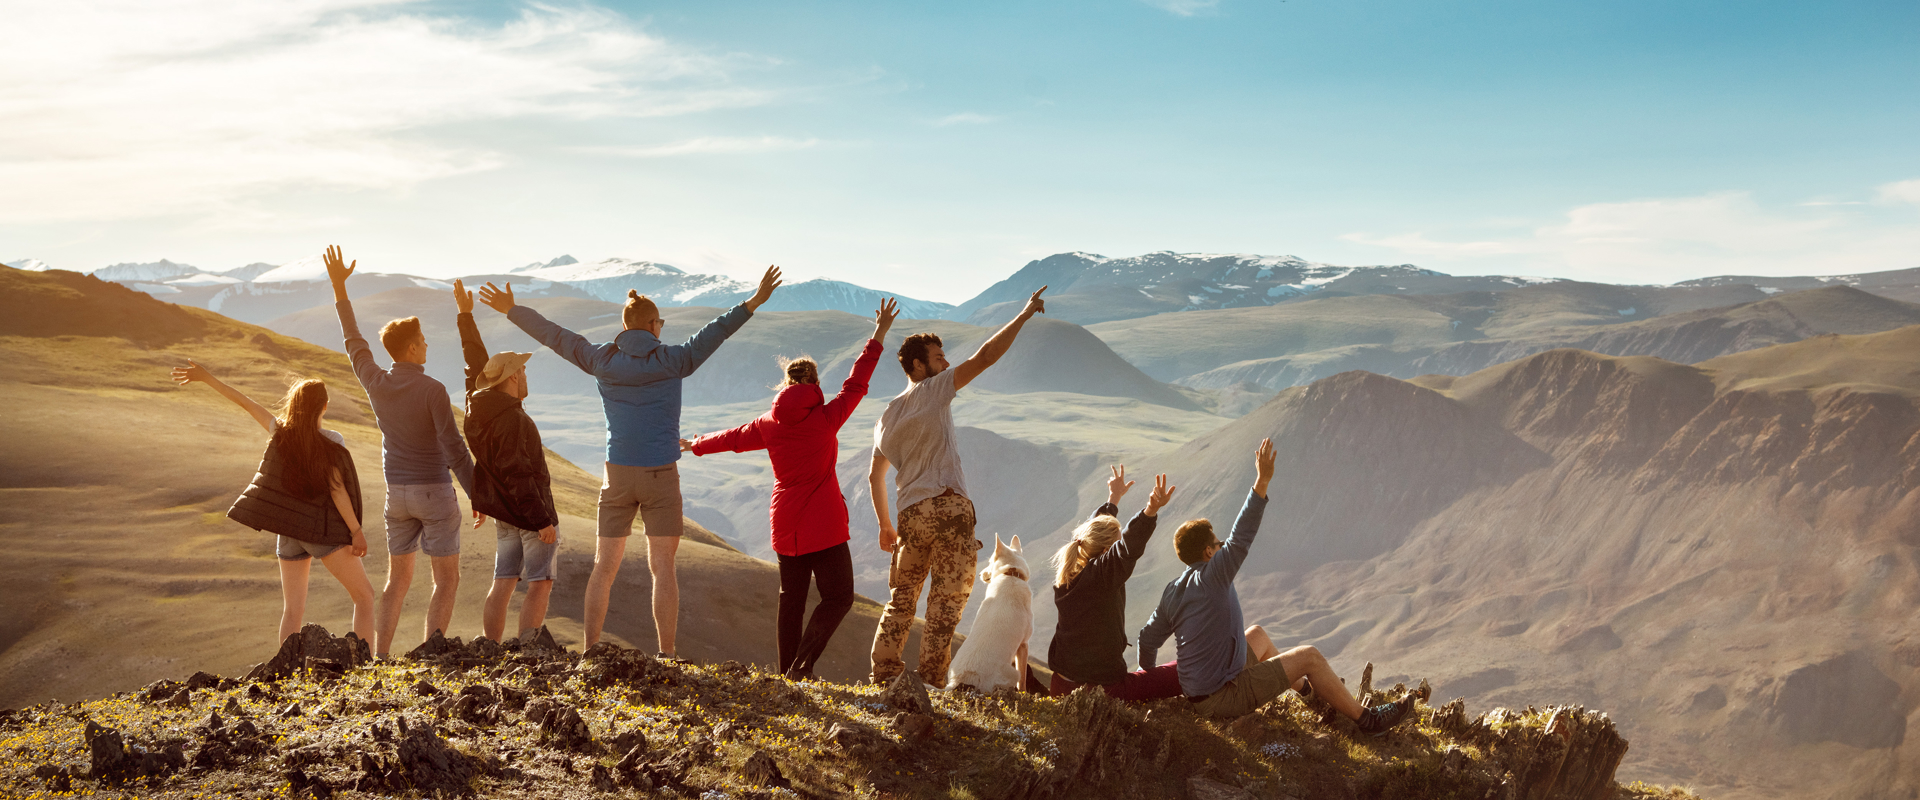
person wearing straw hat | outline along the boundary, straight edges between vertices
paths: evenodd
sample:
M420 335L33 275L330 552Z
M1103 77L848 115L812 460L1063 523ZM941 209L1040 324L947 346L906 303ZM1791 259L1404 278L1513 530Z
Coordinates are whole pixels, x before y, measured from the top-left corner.
M505 351L489 356L472 316L473 294L457 279L454 288L463 358L465 362L466 410L464 433L475 460L472 501L475 511L495 519L497 544L494 577L483 611L483 635L501 641L511 598L520 580L528 583L516 634L523 634L543 625L553 584L558 546L557 521L548 468L539 432L521 403L529 392L526 364L533 354Z

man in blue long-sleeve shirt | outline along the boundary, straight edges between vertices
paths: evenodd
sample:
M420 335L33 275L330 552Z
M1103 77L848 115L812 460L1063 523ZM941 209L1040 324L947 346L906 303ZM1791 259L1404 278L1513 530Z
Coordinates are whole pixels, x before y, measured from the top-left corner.
M373 647L376 655L388 655L398 624L401 608L410 589L416 552L424 550L431 561L433 584L425 625L426 638L449 625L459 580L460 512L448 470L471 495L473 462L453 416L449 394L443 384L424 373L427 345L416 316L389 322L380 331L381 342L393 360L392 369L380 368L359 329L344 283L358 265L345 263L338 246L329 246L324 258L351 364L369 399L382 435L383 471L386 484L385 518L390 570L377 610Z
M623 330L612 342L596 344L550 321L531 308L515 304L510 283L504 291L490 283L478 293L482 302L503 314L535 340L597 379L608 423L607 455L599 500L595 562L584 600L586 647L599 641L612 591L636 514L641 518L648 545L648 565L652 580L652 610L661 655L676 654L678 594L674 560L682 530L682 503L677 470L682 383L763 305L780 284L780 269L770 266L752 297L721 315L680 345L666 345L659 339L665 324L654 301L631 290L622 311Z
M1267 501L1267 488L1274 471L1275 453L1270 439L1264 439L1256 453L1256 480L1227 542L1220 542L1207 519L1192 520L1182 525L1175 535L1176 551L1189 568L1166 587L1157 608L1139 635L1141 667L1156 665L1158 650L1170 635L1175 638L1180 686L1198 714L1235 718L1252 712L1290 688L1306 688L1306 683L1340 713L1356 721L1363 732L1379 736L1404 719L1413 710L1414 696L1368 709L1359 706L1316 647L1302 646L1280 653L1262 633L1246 627L1233 582L1255 538ZM1254 652L1253 642L1261 643L1263 652Z

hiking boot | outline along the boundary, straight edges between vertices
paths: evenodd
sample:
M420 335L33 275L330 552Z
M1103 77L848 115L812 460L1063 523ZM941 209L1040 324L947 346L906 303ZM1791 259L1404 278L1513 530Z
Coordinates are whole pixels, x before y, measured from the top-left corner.
M1397 701L1372 707L1365 710L1355 723L1361 732L1376 737L1383 735L1406 719L1414 710L1416 698L1410 694Z

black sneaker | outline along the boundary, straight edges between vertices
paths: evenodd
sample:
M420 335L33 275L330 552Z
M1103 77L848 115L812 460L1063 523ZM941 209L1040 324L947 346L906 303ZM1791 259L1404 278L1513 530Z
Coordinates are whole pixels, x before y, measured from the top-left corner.
M1414 710L1416 697L1411 694L1396 702L1374 706L1365 710L1356 723L1361 732L1376 737L1383 735L1406 719Z

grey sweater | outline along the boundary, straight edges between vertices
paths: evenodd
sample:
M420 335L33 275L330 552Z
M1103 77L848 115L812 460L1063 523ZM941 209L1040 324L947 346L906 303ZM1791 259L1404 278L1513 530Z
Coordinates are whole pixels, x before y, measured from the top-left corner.
M367 340L360 334L350 302L340 302L336 305L353 371L368 395L383 437L383 475L388 485L449 484L449 468L470 496L474 464L454 418L449 395L444 385L426 374L422 365L396 361L391 370L381 368L374 359Z
M1230 537L1212 559L1190 567L1166 587L1158 606L1139 635L1140 657L1143 668L1155 666L1158 649L1171 634L1176 638L1177 669L1183 693L1191 698L1213 694L1232 680L1245 668L1247 648L1243 615L1233 583L1257 533L1268 500L1250 491Z

